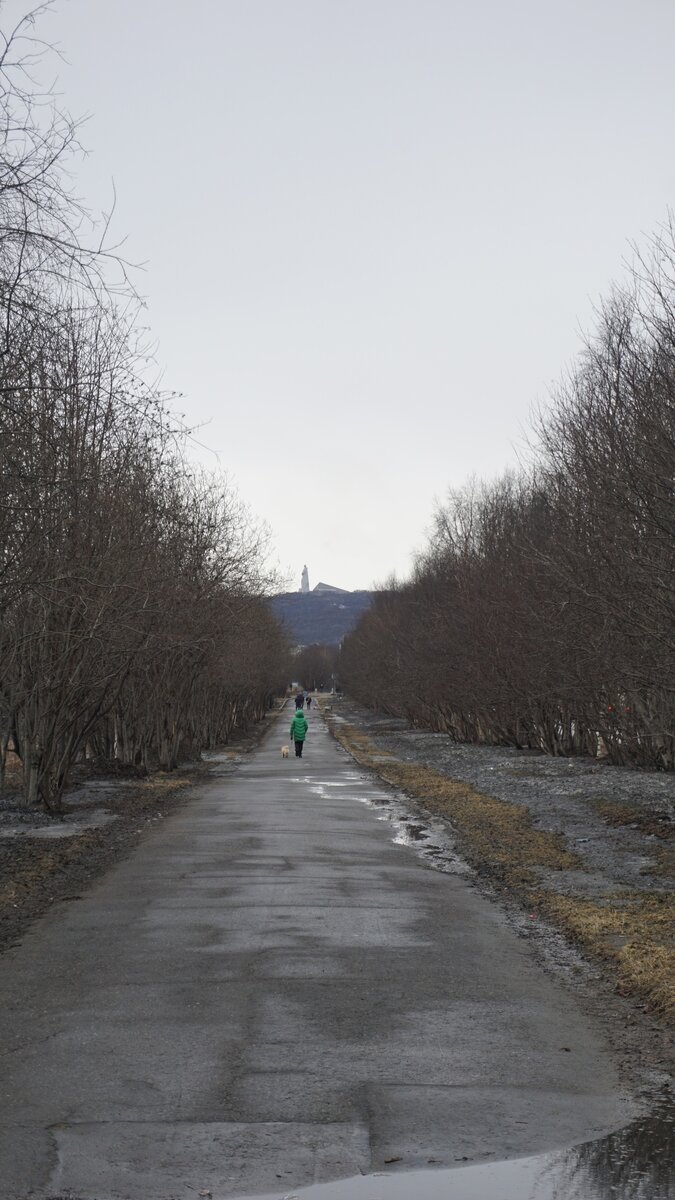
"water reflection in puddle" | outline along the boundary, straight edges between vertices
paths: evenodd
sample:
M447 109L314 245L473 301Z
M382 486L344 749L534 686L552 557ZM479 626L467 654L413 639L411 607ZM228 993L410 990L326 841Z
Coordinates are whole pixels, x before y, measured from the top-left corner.
M404 1171L363 1176L297 1189L272 1192L257 1200L364 1200L534 1200L672 1200L675 1195L675 1124L672 1105L664 1105L653 1113L601 1139L547 1155L447 1170Z

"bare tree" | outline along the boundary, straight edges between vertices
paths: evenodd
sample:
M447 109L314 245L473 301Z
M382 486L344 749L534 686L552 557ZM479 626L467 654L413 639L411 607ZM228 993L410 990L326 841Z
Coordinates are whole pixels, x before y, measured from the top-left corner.
M110 213L96 221L75 193L71 171L82 150L79 139L81 124L57 104L52 83L42 82L56 52L38 35L39 20L54 6L50 0L26 11L12 28L0 32L0 311L2 315L0 354L10 352L16 314L29 313L49 295L53 303L67 296L70 303L95 304L101 295L120 290L128 294L131 286L127 266L110 239Z
M594 753L603 745L613 761L666 769L675 768L675 256L675 230L671 221L638 258L625 286L615 289L599 312L597 328L538 424L538 453L529 472L452 492L436 514L433 536L410 582L381 596L344 645L341 668L347 687L365 702L449 733L458 740L500 742L560 753Z
M52 6L47 3L26 14L0 41L0 677L0 784L10 746L22 762L25 803L58 810L72 765L92 755L140 767L170 769L260 716L287 677L285 637L262 601L273 582L264 565L266 539L229 486L191 470L184 457L185 432L145 376L123 263L99 235L72 190L68 169L77 153L77 126L37 82L49 50L36 35L34 22ZM115 303L110 264L116 264L125 302Z

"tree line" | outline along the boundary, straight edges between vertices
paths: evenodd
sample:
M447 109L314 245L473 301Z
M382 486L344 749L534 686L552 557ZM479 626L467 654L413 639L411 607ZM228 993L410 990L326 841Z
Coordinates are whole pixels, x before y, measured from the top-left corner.
M191 468L185 453L187 431L172 414L166 397L148 377L148 357L135 324L136 299L125 262L107 243L107 222L97 228L73 194L70 178L79 127L38 89L43 54L33 28L36 14L29 14L0 40L0 786L10 750L21 760L25 803L58 810L71 767L83 757L164 770L228 739L234 729L260 718L288 676L288 646L265 601L272 582L264 567L265 537L227 483Z
M301 684L304 689L311 691L330 691L334 686L337 679L339 650L337 645L315 643L304 647L295 655L292 664L292 671L294 678Z
M435 515L432 535L409 580L382 588L371 609L343 644L340 669L345 688L362 702L467 742L510 745L558 754L601 754L613 762L669 770L675 768L675 226L672 219L636 255L623 283L600 305L595 326L575 364L555 389L549 408L534 418L528 467L489 483L472 483L450 493Z

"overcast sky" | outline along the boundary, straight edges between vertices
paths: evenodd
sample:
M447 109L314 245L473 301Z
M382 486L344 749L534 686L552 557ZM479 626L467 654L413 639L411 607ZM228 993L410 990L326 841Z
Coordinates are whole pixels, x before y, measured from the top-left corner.
M596 300L619 274L630 243L657 227L675 196L675 2L669 0L193 0L62 0L41 28L67 55L58 86L73 114L92 114L82 138L91 153L80 173L79 188L93 206L108 206L113 177L117 191L116 232L128 234L127 256L148 265L141 282L166 386L185 393L181 406L207 448L193 451L205 464L226 470L245 499L272 528L276 557L296 588L306 561L311 578L347 588L368 587L394 570L404 575L430 521L435 499L471 475L490 476L515 463L530 410L573 356ZM5 15L24 7L10 0Z

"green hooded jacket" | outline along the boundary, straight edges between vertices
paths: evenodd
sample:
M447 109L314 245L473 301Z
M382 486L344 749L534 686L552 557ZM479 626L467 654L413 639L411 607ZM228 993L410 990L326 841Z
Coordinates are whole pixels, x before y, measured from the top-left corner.
M304 741L308 728L308 724L303 712L301 710L297 710L292 720L290 728L290 739L296 741Z

